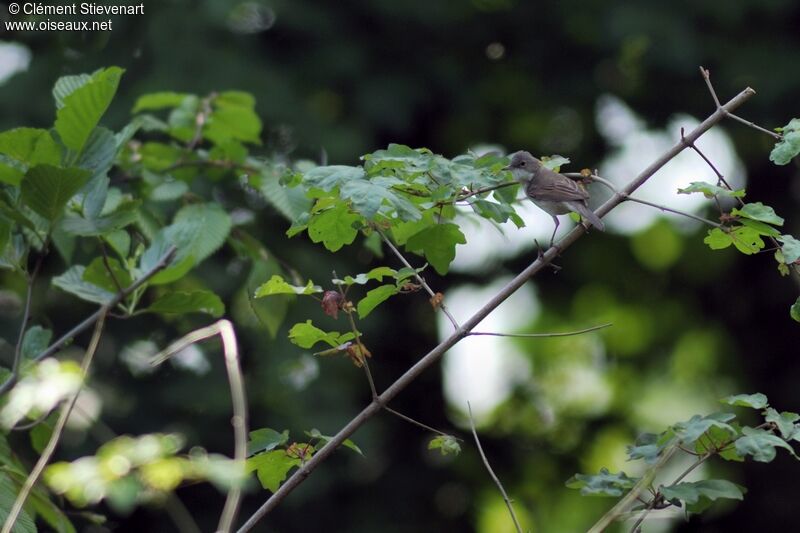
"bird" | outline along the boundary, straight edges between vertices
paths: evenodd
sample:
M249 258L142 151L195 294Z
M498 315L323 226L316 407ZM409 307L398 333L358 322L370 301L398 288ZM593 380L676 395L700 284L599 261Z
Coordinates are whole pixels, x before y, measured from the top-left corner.
M503 169L511 172L515 180L523 186L526 196L532 200L534 204L552 216L555 226L550 242L552 248L559 224L559 220L557 216L571 212L577 212L593 226L601 231L605 230L604 224L600 219L588 206L587 202L589 195L577 182L563 175L543 166L542 162L526 151L518 151L511 155L510 164Z

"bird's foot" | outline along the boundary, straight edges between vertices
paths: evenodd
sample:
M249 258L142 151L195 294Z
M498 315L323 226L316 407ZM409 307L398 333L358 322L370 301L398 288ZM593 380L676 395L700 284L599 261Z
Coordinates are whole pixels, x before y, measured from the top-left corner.
M544 252L538 242L538 240L534 239L536 245L537 251L537 260L544 260ZM551 262L547 265L555 271L553 272L557 272L562 269L562 267ZM560 249L551 242L549 248L555 247L557 251L557 255L560 255Z

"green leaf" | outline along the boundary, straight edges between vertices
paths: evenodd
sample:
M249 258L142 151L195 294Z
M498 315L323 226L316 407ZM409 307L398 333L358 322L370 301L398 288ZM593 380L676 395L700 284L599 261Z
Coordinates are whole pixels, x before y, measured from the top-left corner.
M336 165L324 166L314 168L305 173L303 177L303 183L308 187L320 189L326 191L330 191L352 180L360 180L364 178L365 174L363 167L357 167Z
M15 187L19 186L21 181L24 176L24 170L20 169L21 164L16 164L9 160L5 160L4 156L0 156L0 183L4 183Z
M13 222L1 215L0 216L0 257L4 256L6 250L11 240Z
M104 70L99 71L92 75L91 79L65 96L62 101L63 107L58 108L55 127L64 145L76 152L80 152L89 137L108 107L116 92L123 70L117 67L111 67Z
M714 501L721 498L742 500L746 489L727 480L710 479L694 482L683 482L668 486L664 486L659 489L664 498L669 501L677 499L685 503L689 512L702 512Z
M318 439L326 443L334 438L331 436L327 436L322 434L316 429L311 429L310 431L306 431L305 434L311 438ZM360 455L364 455L360 448L350 439L346 439L342 444L344 446L354 451Z
M776 228L768 224L758 221L744 218L739 220L743 225L755 231L758 235L762 235L770 237L777 237L781 234Z
M692 444L711 428L715 427L728 432L732 435L736 435L736 431L728 422L734 419L735 415L731 413L716 413L703 417L695 414L690 420L676 424L674 427L677 437L685 444Z
M340 203L334 207L312 217L308 225L308 234L312 241L316 243L322 242L326 249L334 252L353 242L358 232L352 225L361 219L360 215L349 212L346 204Z
M304 323L297 323L289 330L289 338L291 342L303 348L310 348L319 342L324 342L335 348L354 338L354 335L350 332L342 334L337 332L326 332L314 326L311 320L308 320Z
M362 319L369 315L377 306L392 296L398 293L399 289L394 285L384 285L368 291L368 292L364 298L360 300L357 306L357 310L360 318Z
M753 394L742 394L729 396L720 400L724 404L734 406L749 407L755 409L763 409L768 406L768 400L765 394L759 393L755 393Z
M206 313L216 318L225 313L225 307L219 296L208 290L194 290L192 291L173 291L165 294L144 310L144 311L166 315L177 314L183 314L195 312Z
M84 74L64 76L57 79L53 89L53 94L56 104L57 110L65 106L64 99L78 89L82 87L92 79L92 75Z
M735 216L738 216L771 224L780 226L784 224L784 219L776 215L772 207L766 206L760 202L749 203L742 206L741 209L736 208L732 209L731 214Z
M733 229L730 234L734 245L739 251L747 255L758 253L762 249L764 248L765 244L758 231L746 226L740 226Z
M281 433L269 428L263 428L255 430L249 432L249 439L247 445L247 453L248 457L263 452L272 450L278 446L284 445L289 439L289 431L285 430Z
M389 267L383 266L374 268L368 272L357 274L355 277L347 276L342 280L338 279L334 279L333 282L338 285L343 285L350 286L354 284L364 285L371 280L382 281L384 277L394 277L397 275L397 271Z
M800 260L800 240L795 239L792 235L782 235L776 238L783 244L781 251L783 255L783 259L786 264L790 264Z
M21 186L22 199L29 208L49 221L53 221L61 215L66 204L90 178L90 172L77 168L60 168L48 165L38 165L28 170L22 181Z
M439 449L441 455L458 455L461 451L461 447L456 438L451 435L438 435L430 440L428 444L428 449L430 450Z
M634 444L627 447L628 460L637 460L642 459L648 464L653 464L657 462L659 457L665 446L660 440L660 436L652 433L645 433L638 436Z
M113 258L107 258L107 264L102 257L96 257L85 269L82 276L83 281L101 288L111 293L116 293L119 289L116 283L118 283L122 288L126 288L132 284L132 279L130 274L127 269L122 266L119 261Z
M0 523L5 524L11 509L16 499L19 488L6 474L0 472ZM29 513L23 508L20 512L11 533L36 533L37 529Z
M570 163L570 161L568 158L558 155L554 155L550 156L544 156L541 158L542 164L544 167L559 173L561 166Z
M266 200L280 213L290 221L295 221L304 213L310 209L311 201L307 198L304 190L300 187L294 188L289 188L281 184L281 174L275 169L269 168L265 168L260 176L258 189Z
M341 187L340 197L351 200L353 209L371 221L385 205L390 206L403 220L417 220L421 218L419 210L415 205L390 189L391 185L400 184L400 179L379 177L372 180L356 179L345 182Z
M748 427L742 429L743 436L739 438L735 442L735 447L738 453L743 456L751 455L756 462L771 462L776 456L776 447L781 447L787 449L792 455L796 457L795 453L792 447L781 438L767 431Z
M51 415L33 427L29 434L32 448L40 455L47 445L51 437L58 414L56 413L51 413Z
M580 489L581 494L587 496L599 496L618 497L632 488L639 479L629 477L623 472L616 474L611 474L607 469L602 468L598 475L594 475L576 474L566 482L566 487L574 489Z
M256 471L257 476L262 487L273 492L277 491L280 485L286 478L289 471L294 467L300 465L301 461L297 458L289 456L285 450L279 449L256 455L247 459L247 467L248 471Z
M800 119L794 118L785 126L781 128L783 136L782 140L778 141L771 152L769 159L777 165L786 165L795 157L800 153Z
M40 164L60 165L61 161L61 149L48 130L32 128L17 128L0 133L0 154L4 154L29 166Z
M406 243L406 248L412 251L422 252L427 260L439 274L446 274L452 261L455 257L455 249L457 244L466 244L466 238L456 224L447 223L434 225L411 236Z
M315 285L310 279L305 287L295 286L288 283L279 275L273 275L267 282L259 286L255 292L255 297L258 298L281 294L308 295L323 292L322 287Z
M139 150L143 167L148 170L155 172L162 172L170 168L184 156L183 150L179 147L168 144L156 142L145 142Z
M784 412L778 413L774 408L767 408L765 415L765 421L772 423L777 427L782 437L787 440L793 437L796 431L795 424L800 418L800 414L789 412Z
M95 236L104 235L121 229L137 221L139 216L138 208L141 201L136 201L129 201L121 205L112 213L107 215L87 218L80 216L67 216L60 222L60 227L63 231L72 235L83 236Z
M692 182L685 188L681 189L679 188L677 192L680 194L703 193L706 198L712 198L716 196L731 197L741 198L745 196L745 190L743 189L731 190L725 187L721 187L707 182Z
M800 322L800 297L798 297L798 298L795 302L790 308L790 315L792 319L798 322Z
M95 303L104 304L110 301L114 297L114 293L106 290L94 284L84 281L83 276L85 271L85 267L80 265L74 265L63 274L52 279L52 284L57 287L82 299Z
M42 352L48 347L53 334L52 330L43 328L39 324L31 327L27 330L23 339L21 352L24 359L32 359Z
M132 110L132 114L147 110L157 110L165 108L178 107L189 94L185 93L169 92L157 92L143 95L138 98Z
M213 111L207 120L203 128L203 135L217 145L233 140L260 144L260 135L262 126L261 121L255 111L255 100L253 96L245 92L230 91L221 93L212 100Z
M152 189L149 196L152 201L161 202L173 201L178 199L188 192L189 188L186 182L178 180L168 180L161 183Z

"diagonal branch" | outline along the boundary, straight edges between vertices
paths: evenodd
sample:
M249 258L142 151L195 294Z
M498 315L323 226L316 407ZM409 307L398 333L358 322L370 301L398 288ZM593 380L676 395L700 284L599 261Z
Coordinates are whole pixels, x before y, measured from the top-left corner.
M600 325L594 326L575 331L551 333L522 333L516 334L492 332L479 332L473 331L468 333L467 336L493 336L519 338L540 338L559 337L579 335L585 333L602 329L612 326L612 322Z
M157 273L165 268L171 261L176 251L176 246L171 246L158 262L153 267L134 283L127 288L119 292L108 302L56 341L45 350L33 358L34 361L39 361L54 354L70 341L77 335L90 327L111 309L144 284ZM0 395L5 394L16 382L19 375L12 373L0 387Z
M37 462L21 489L7 517L2 529L2 533L10 533L33 487L38 480L54 452L62 434L63 430L83 387L82 382L70 399L64 403L60 414L49 440ZM83 382L87 380L89 367L91 363L102 333L105 317L108 307L103 306L95 326L94 332L88 348L85 353L81 366L81 371Z
M450 335L410 368L348 423L307 462L297 470L284 483L239 529L239 533L249 531L262 518L272 510L299 485L347 439L428 368L436 362L503 302L552 261L565 249L573 244L587 232L583 225L577 225L555 246L551 247L508 283L480 309ZM679 142L654 161L622 189L597 209L596 213L602 217L625 200L625 196L631 194L649 179L668 162L687 147L683 142ZM718 109L693 130L685 136L692 143L756 93L751 89L747 88Z

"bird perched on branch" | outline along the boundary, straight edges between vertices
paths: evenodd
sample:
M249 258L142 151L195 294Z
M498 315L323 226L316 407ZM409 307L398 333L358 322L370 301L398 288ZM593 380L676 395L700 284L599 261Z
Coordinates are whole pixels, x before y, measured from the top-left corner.
M588 206L587 202L589 195L577 182L544 166L540 160L534 157L528 151L518 151L512 155L511 163L503 169L510 171L515 179L523 186L526 195L540 208L552 216L556 226L551 237L550 246L552 246L559 223L557 216L571 212L577 212L593 226L604 232L604 224L600 219Z

